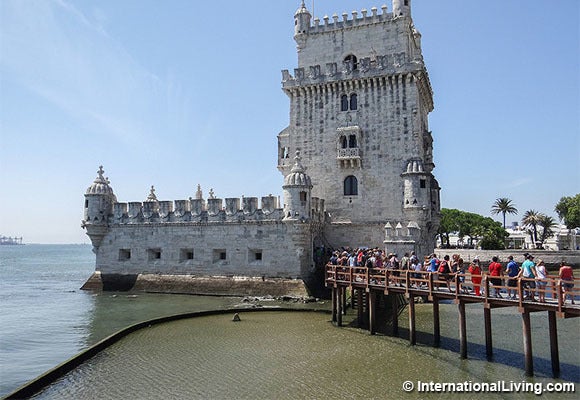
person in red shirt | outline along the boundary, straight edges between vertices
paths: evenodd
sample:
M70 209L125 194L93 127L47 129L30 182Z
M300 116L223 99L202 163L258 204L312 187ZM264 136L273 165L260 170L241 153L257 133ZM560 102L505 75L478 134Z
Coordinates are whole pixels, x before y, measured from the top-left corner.
M501 276L503 276L503 270L502 265L498 262L499 260L497 256L493 256L492 259L492 263L490 263L489 268L490 281L494 287L494 291L495 297L500 298L502 297L500 293L501 289L499 286L502 286L502 280Z
M566 296L570 296L571 304L575 304L574 298L574 294L572 293L572 289L574 286L574 281L573 270L571 266L566 266L563 260L560 265L559 274L559 278L563 281L561 282L564 293L563 296L563 301L566 302Z

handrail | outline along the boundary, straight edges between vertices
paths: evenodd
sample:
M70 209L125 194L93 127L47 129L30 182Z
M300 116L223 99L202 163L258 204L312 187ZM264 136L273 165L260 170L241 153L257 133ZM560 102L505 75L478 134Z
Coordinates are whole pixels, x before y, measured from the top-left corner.
M467 295L474 296L470 292L470 288L474 286L473 277L482 277L481 283L475 283L475 286L480 286L482 290L481 296L486 305L492 298L491 288L496 293L503 291L514 291L517 295L517 303L522 308L526 293L533 293L534 297L539 293L544 294L546 299L550 299L552 304L556 301L558 311L562 312L564 307L571 306L565 302L570 297L580 296L580 278L575 278L571 281L564 281L557 277L549 276L545 279L502 276L491 276L485 272L480 275L465 273L454 273L444 274L450 276L449 283L454 286L453 291L448 291L457 299ZM411 290L419 290L424 292L431 297L435 293L446 293L438 288L443 281L441 273L403 269L398 269L357 266L356 267L327 264L326 269L326 283L340 283L349 286L360 286L384 288L385 292L390 288L402 287L407 294ZM513 278L516 282L516 286L508 286L507 282ZM501 279L501 284L495 285L490 279ZM574 284L564 292L563 284ZM500 296L503 300L516 301L515 299ZM538 282L546 282L546 285L538 285Z

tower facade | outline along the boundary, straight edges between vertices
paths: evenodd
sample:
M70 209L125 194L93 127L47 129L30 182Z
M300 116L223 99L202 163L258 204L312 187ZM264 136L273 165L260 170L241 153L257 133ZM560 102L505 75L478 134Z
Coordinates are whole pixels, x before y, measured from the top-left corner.
M290 99L290 125L278 135L278 168L285 177L291 174L292 164L289 154L301 151L301 163L307 169L312 182L312 196L324 199L330 222L325 230L326 239L334 246L373 246L385 244L386 248L401 252L403 248L424 252L432 250L439 217L439 186L433 175L432 136L428 126L428 115L433 109L432 90L421 52L421 36L412 22L410 0L393 0L391 13L386 6L352 13L312 19L303 1L294 17L298 64L293 74L283 70L283 89Z

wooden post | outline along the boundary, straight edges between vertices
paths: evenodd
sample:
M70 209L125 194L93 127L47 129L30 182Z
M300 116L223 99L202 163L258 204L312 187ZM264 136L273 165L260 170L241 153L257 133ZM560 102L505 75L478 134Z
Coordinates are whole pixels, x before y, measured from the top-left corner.
M375 318L376 318L375 307L375 297L372 291L369 291L368 295L369 313L369 330L371 335L375 334L376 323Z
M356 290L357 298L357 317L358 327L362 327L364 323L364 313L363 294L363 290L359 289Z
M336 315L337 315L336 308L337 310L336 301L336 287L332 287L331 293L332 307L332 321L334 324L337 320L337 318Z
M336 311L337 317L337 326L342 326L342 290L344 290L345 289L339 286L338 285L336 293L337 313Z
M465 303L460 300L458 304L459 318L459 329L460 351L460 356L463 360L467 358L467 337L466 322L465 307Z
M396 294L392 296L391 307L392 305L392 316L391 314L392 322L392 332L393 336L398 336L399 331L398 326L398 294Z
M416 343L416 339L415 316L415 299L413 294L411 292L411 294L408 299L409 319L409 340L411 345L415 345Z
M433 321L434 327L433 331L434 341L433 347L439 347L440 345L440 326L439 305L439 301L437 297L433 297Z
M552 369L553 377L555 378L559 377L560 373L559 353L558 346L557 330L556 317L556 311L548 311L549 324L550 342Z
M525 309L522 313L523 342L524 348L525 375L529 376L533 376L533 366L532 343L531 331L530 312Z
M355 291L354 287L351 286L350 291L351 289L351 308L354 309L355 298L354 293L355 295Z
M491 361L493 356L492 337L491 311L490 307L488 305L484 305L484 318L485 332L486 354L487 360Z
M343 315L346 315L347 311L347 289L346 287L342 289L342 309Z

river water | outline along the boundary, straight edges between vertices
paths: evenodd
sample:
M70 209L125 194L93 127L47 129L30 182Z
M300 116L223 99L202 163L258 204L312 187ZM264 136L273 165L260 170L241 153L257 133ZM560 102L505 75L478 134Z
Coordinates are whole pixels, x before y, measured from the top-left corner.
M400 337L374 336L352 327L336 328L330 323L328 314L278 312L250 313L239 310L243 321L233 324L230 314L188 319L155 326L132 334L93 358L36 397L49 399L132 398L293 399L332 398L433 398L439 394L403 392L403 381L463 382L486 383L499 381L536 384L569 382L580 383L580 319L557 319L562 374L560 379L552 379L546 313L532 313L532 324L535 378L525 378L523 368L521 317L514 308L492 309L494 352L494 363L486 362L482 305L467 305L468 360L459 359L457 307L452 304L441 304L441 348L431 348L432 317L430 304L417 305L418 346L409 346L406 339L406 311L400 318ZM94 256L87 245L0 246L0 396L5 394L121 328L150 318L185 312L237 307L243 304L240 298L114 293L94 294L78 290L94 269ZM513 397L514 393L469 393L462 398L496 398ZM533 393L519 393L514 397L533 398ZM264 306L288 305L265 301ZM558 394L563 398L575 398L575 394Z

